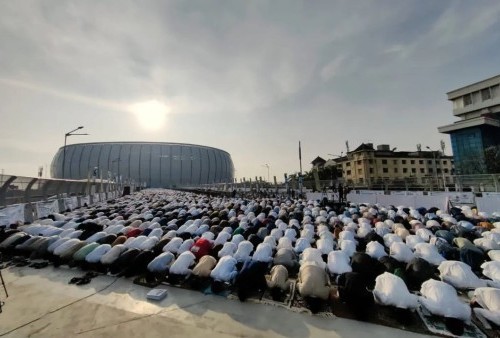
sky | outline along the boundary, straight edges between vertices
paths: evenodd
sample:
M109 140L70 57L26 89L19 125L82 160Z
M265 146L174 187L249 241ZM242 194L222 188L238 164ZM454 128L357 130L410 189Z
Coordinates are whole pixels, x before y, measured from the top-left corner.
M64 143L64 134L80 126L90 135L68 137L68 143L116 141L145 141L190 143L220 148L230 153L235 167L235 178L267 176L267 163L271 177L299 171L298 144L301 140L303 170L309 170L316 155L327 159L346 152L346 140L352 150L362 143L387 144L402 151L416 150L416 144L439 150L440 140L445 140L447 155L451 154L449 136L438 132L436 127L456 122L446 92L500 74L500 2L496 0L472 1L449 0L269 1L148 1L111 0L107 1L25 1L3 1L0 16L0 168L5 174L36 176L41 165L47 178L52 157Z

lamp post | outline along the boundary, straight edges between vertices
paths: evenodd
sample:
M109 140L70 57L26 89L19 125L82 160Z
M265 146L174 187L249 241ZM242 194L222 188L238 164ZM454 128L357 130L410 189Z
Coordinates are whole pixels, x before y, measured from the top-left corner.
M436 179L436 184L438 187L438 177L436 159L436 155L437 151L432 150L429 146L426 146L427 149L431 151L433 155L434 165L435 175L434 175ZM442 166L439 167L441 167L443 183L443 188L444 192L446 190L446 186L444 172Z
M65 167L66 149L67 138L68 136L79 135L89 135L86 133L74 133L74 132L83 128L84 128L83 126L79 126L79 127L73 130L66 133L65 134L64 144L63 153L62 173L62 177L64 180L65 176Z
M262 166L267 168L268 179L268 182L270 182L270 164L267 163Z

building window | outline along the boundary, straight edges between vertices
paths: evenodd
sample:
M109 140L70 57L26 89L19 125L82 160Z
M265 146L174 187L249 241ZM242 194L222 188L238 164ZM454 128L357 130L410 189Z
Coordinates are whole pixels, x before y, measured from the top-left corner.
M357 162L357 165L361 165L362 163L361 159L360 161L359 159Z
M414 173L416 173L416 168L411 168L411 172Z
M442 164L443 162L443 165L447 165L447 160L443 160Z
M383 161L382 159L382 164L387 164L387 160L385 158Z
M398 168L394 168L394 173L398 173Z
M406 160L402 160L402 164L406 164Z
M351 175L351 170L347 170L346 173L347 175Z
M472 105L472 98L471 94L467 94L463 96L464 106Z
M439 168L436 169L437 174L440 174L441 173L441 169Z
M361 175L362 174L362 170L360 167L358 170L358 174Z
M407 173L408 169L407 168L403 168L403 173Z
M444 173L448 174L448 169L446 167L444 170Z
M410 163L411 164L415 164L415 160L411 160Z
M428 160L427 162L428 164L432 164L432 160Z
M373 164L373 159L370 159L368 160L370 164Z
M425 173L425 169L424 168L420 168L420 173L424 174Z
M373 168L369 168L369 173L372 174L373 174L374 170Z
M419 164L423 165L422 164L425 162L423 160L419 160Z
M429 168L428 170L429 174L432 174L433 172L433 168Z
M486 88L481 90L482 101L485 101L491 98L490 88Z
M350 167L351 165L350 161L349 163L348 161L346 164L347 167Z
M397 160L393 160L393 164L397 164Z
M383 169L383 173L388 173L388 168L384 167Z

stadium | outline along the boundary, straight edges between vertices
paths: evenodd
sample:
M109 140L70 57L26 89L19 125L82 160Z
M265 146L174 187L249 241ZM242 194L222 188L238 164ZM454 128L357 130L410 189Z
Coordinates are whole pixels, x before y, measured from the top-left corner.
M233 182L234 168L230 154L220 149L198 145L179 143L147 142L100 142L98 143L84 143L69 145L60 148L54 157L51 164L51 174L52 178L76 179L74 180L85 179L93 175L106 179L113 178L120 178L123 182L132 180L147 187L158 188L167 188L217 183Z

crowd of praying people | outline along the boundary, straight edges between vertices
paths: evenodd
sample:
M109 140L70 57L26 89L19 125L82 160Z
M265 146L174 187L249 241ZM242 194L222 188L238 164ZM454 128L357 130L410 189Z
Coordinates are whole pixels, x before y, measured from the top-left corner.
M373 304L396 307L402 315L421 306L434 315L443 317L450 331L459 335L471 320L472 312L485 318L492 324L500 327L500 213L486 214L470 207L454 207L449 210L363 204L338 204L326 205L317 201L302 199L216 197L209 198L205 195L166 190L147 190L92 206L49 216L24 225L6 227L0 230L0 251L5 255L49 260L56 266L64 264L126 277L145 275L148 281L166 281L173 285L186 282L195 288L206 284L216 294L228 289L236 290L239 300L244 301L254 293L269 290L274 299L280 299L289 292L292 281L296 281L296 289L312 312L317 312L325 304L337 299L347 304L359 320L364 320ZM460 299L456 291L470 290L474 296L468 304Z

